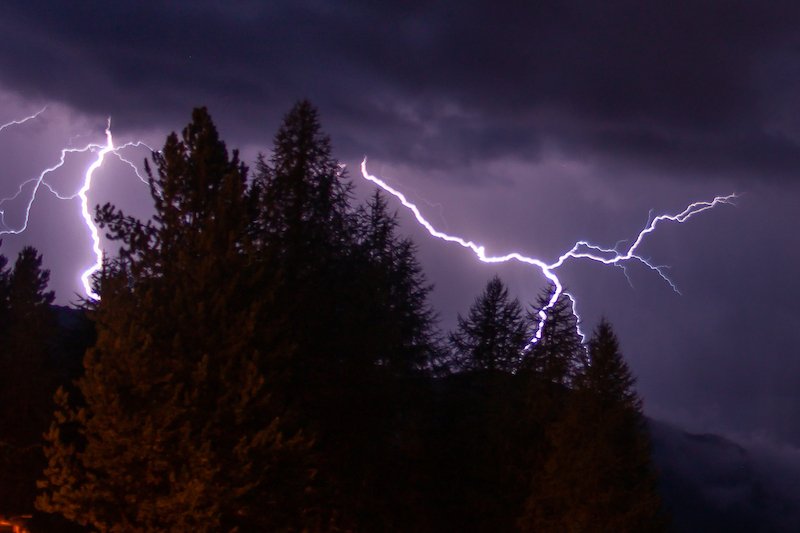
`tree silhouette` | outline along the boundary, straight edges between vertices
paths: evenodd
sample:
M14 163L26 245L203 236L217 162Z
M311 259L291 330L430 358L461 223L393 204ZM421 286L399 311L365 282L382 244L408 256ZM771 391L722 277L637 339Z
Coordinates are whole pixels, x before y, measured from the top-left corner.
M389 368L396 375L406 375L429 368L432 360L437 354L437 341L435 331L436 317L428 302L428 296L433 287L427 283L416 257L416 247L410 239L397 237L397 218L388 214L386 198L377 190L368 201L366 207L360 207L356 214L358 223L356 251L363 262L358 269L358 283L354 290L361 291L363 322L369 325L373 355L369 356L375 364Z
M6 259L0 256L0 357L0 464L4 483L0 484L0 512L31 513L35 490L35 477L43 466L40 443L41 433L46 429L52 407L52 390L55 377L49 360L55 325L53 313L50 306L54 298L53 292L47 290L49 271L42 269L42 257L33 247L25 247L20 251L11 271L5 269Z
M42 269L42 257L33 247L26 247L21 250L7 279L7 307L8 319L4 324L0 373L3 384L0 388L3 425L8 424L0 433L1 438L18 439L22 442L35 442L45 427L51 405L48 389L53 377L49 370L49 343L54 331L54 318L50 305L54 299L54 293L47 290L49 279L49 271Z
M584 367L586 354L578 329L578 319L573 313L570 298L563 293L551 308L546 309L553 295L553 288L548 288L539 295L527 317L530 322L538 325L541 319L539 313L545 309L546 316L540 338L529 350L522 367L534 372L538 380L565 385L570 384L573 378Z
M303 417L302 425L315 435L318 453L323 459L314 490L329 527L374 529L386 520L380 518L404 506L398 499L398 478L407 474L406 461L396 445L398 420L409 420L410 396L405 393L403 382L426 367L435 348L434 316L426 301L430 290L416 260L414 244L395 235L396 221L386 213L386 202L377 194L364 208L354 209L350 206L350 184L343 166L332 156L330 141L321 128L317 111L308 101L301 101L286 115L274 140L271 157L258 160L254 182L259 201L255 243L272 258L283 277L276 297L288 316L284 333L296 349L288 364L293 381L285 396Z
M517 446L515 421L519 418L518 400L520 377L513 374L518 370L528 331L519 302L509 297L507 288L496 274L487 283L470 308L466 317L458 315L458 327L449 337L452 354L450 366L456 372L444 380L448 387L453 387L452 397L444 399L441 407L447 430L443 435L437 430L434 435L441 450L436 452L437 470L435 477L447 491L448 498L440 503L448 515L438 523L438 528L481 531L486 530L506 531L512 526L520 497L518 486L515 457L528 446Z
M268 159L260 156L252 182L235 152L229 153L205 109L197 109L182 135L171 134L147 168L156 215L150 220L136 220L108 204L97 210L98 222L121 247L95 280L102 301L84 305L98 332L95 344L84 354L84 375L56 393L56 411L45 441L46 464L37 508L102 531L437 531L445 530L648 531L662 527L640 401L610 325L601 322L588 346L582 342L568 297L563 296L547 311L541 338L528 351L522 351L553 293L545 290L527 316L497 276L491 279L448 339L453 373L436 374L441 351L427 284L412 241L398 236L398 223L379 191L361 207L351 207L350 185L311 104L302 100L284 117ZM39 255L27 250L12 270L0 259L0 334L11 334L8 324L36 324L30 309L45 310L52 300ZM21 337L19 355L37 345L30 330Z
M286 334L296 345L299 353L293 362L300 386L311 392L318 380L326 381L330 366L352 358L352 347L348 345L348 312L343 307L347 301L346 296L354 282L348 270L350 253L354 244L353 222L348 203L350 186L343 168L332 155L330 139L322 132L316 108L307 101L300 101L287 113L273 141L272 154L269 160L260 155L253 180L257 211L253 228L254 244L269 260L267 267L279 272L283 279L275 296L289 317Z
M97 326L97 342L84 358L85 374L78 382L79 398L59 391L56 418L47 436L48 463L38 507L101 530L196 531L275 529L301 526L308 444L301 435L286 436L281 422L282 408L269 399L273 376L266 373L272 359L291 357L291 346L281 340L281 319L270 299L275 282L255 260L248 231L253 211L244 168L235 152L230 157L205 109L196 109L181 138L172 133L161 152L152 154L156 170L147 169L156 213L152 221L141 222L107 205L98 211L98 220L122 246L119 260L106 268L99 284L102 299L91 312Z
M507 289L498 276L494 276L487 284L482 294L478 296L469 311L468 318L458 317L458 327L449 337L455 353L455 362L457 367L464 370L498 370L513 373L518 367L522 357L522 350L527 340L527 327L523 319L522 310L518 300L509 298Z
M272 154L269 160L259 155L254 179L262 207L259 221L260 237L269 245L278 248L286 261L298 275L329 255L337 253L350 236L348 210L351 187L343 167L333 156L329 137L322 132L317 109L308 101L304 100L297 103L284 118L273 142Z
M532 491L526 502L520 525L523 531L556 531L577 532L600 531L658 531L664 528L649 449L649 438L641 410L641 402L633 388L635 381L620 353L617 340L609 324L603 320L598 326L589 345L589 361L583 372L576 377L575 388L570 394L563 414L548 430L549 454L540 472L534 477Z

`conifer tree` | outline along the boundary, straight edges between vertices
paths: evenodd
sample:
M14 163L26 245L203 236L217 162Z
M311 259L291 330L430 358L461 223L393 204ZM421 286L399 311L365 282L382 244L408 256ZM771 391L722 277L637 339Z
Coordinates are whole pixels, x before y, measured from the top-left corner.
M524 321L521 307L517 299L510 299L507 289L498 276L494 276L487 284L482 294L477 297L466 318L458 315L458 327L449 337L455 353L456 366L463 370L499 370L513 373L519 366L523 349L526 343L528 330Z
M118 260L108 264L98 284L102 299L91 310L97 329L97 343L84 357L85 375L78 382L79 396L58 391L56 417L47 435L47 466L37 507L103 531L193 531L272 530L303 527L308 469L308 440L283 425L283 407L270 396L277 377L271 370L276 360L291 357L292 346L282 338L281 314L274 305L275 275L255 259L249 230L254 212L251 192L246 187L246 170L235 151L231 157L205 109L196 109L181 138L171 133L162 151L153 154L154 168L147 167L156 216L146 222L127 216L109 204L98 210L98 220L122 246Z
M519 436L531 444L522 458L519 470L526 479L525 484L530 485L532 479L538 476L549 451L546 430L561 416L569 387L573 385L574 378L586 364L586 351L577 328L578 324L568 297L563 293L553 306L548 308L553 296L554 287L550 287L540 294L528 314L528 319L534 328L539 326L541 310L545 310L546 317L539 338L526 353L522 363L523 375L527 380L524 414L520 417Z
M50 393L49 386L52 380L48 368L49 344L54 332L54 318L50 305L54 299L54 293L47 290L50 272L42 268L42 257L33 247L25 247L20 251L13 268L7 276L6 285L7 297L6 306L7 320L3 323L0 362L0 437L26 443L38 441L38 437L45 428L50 406Z
M52 406L52 395L54 387L54 376L49 359L55 326L51 304L54 298L53 292L47 290L49 272L42 268L42 257L33 247L25 247L20 252L11 270L4 269L6 259L0 255L0 369L0 465L3 481L0 485L0 512L31 513L35 492L35 479L43 464L40 442L42 432L46 430Z
M466 317L458 315L458 328L450 334L451 367L458 372L446 381L457 384L459 394L451 400L454 404L450 416L457 431L441 444L446 450L441 459L443 473L450 484L451 513L459 513L450 522L457 529L506 531L512 526L517 500L522 500L526 484L519 489L516 455L528 447L528 443L517 447L517 399L515 383L523 349L528 339L528 328L519 302L509 296L508 289L496 274L487 283L483 291L477 296Z
M350 186L343 166L332 156L330 138L322 132L316 107L304 100L296 104L284 118L275 137L270 158L259 156L253 181L257 205L256 223L253 228L254 243L273 263L273 267L282 273L282 282L276 297L289 316L286 333L299 348L295 363L299 381L309 384L329 380L329 366L353 359L349 338L352 314L346 306L354 281L349 270L349 253L353 250L354 229L349 207Z
M350 235L348 209L351 187L343 167L332 155L330 138L322 132L317 109L308 101L304 100L297 103L285 117L274 139L271 158L259 156L254 180L261 197L260 237L269 245L276 247L293 270L301 272L315 265L332 253L337 253Z
M538 326L541 319L539 313L545 309L546 316L540 338L530 349L523 363L523 367L534 372L536 378L547 382L568 385L574 376L585 364L585 351L578 329L578 319L573 313L570 298L563 293L553 306L546 309L553 296L553 287L541 292L528 315L529 322Z
M608 531L634 532L663 530L664 522L660 514L660 501L657 494L649 447L649 439L641 409L641 402L633 387L635 382L619 350L618 342L609 324L603 320L597 328L589 345L589 363L576 379L574 390L569 393L566 407L560 417L548 430L549 454L540 472L535 476L520 524L523 531L554 531L575 532Z
M589 343L589 363L579 377L578 384L581 389L592 393L601 406L606 406L610 408L623 408L633 415L642 415L642 402L635 390L635 380L620 351L619 342L609 322L602 318Z
M306 100L297 103L285 117L274 139L271 156L259 158L254 179L258 200L258 223L254 231L256 243L274 257L285 277L280 296L292 317L290 327L309 372L324 371L330 365L346 365L355 374L366 372L376 365L408 370L423 367L432 343L434 317L426 301L430 291L416 259L414 243L396 236L396 221L387 214L385 199L376 194L365 208L354 210L350 208L351 185L343 166L333 157L330 139L322 130L316 108Z
M5 328L3 325L8 323L8 302L9 280L10 273L7 267L8 265L8 260L4 255L0 254L0 332L4 332ZM2 246L2 240L0 240L0 246Z
M256 246L271 258L283 277L275 297L288 316L284 333L296 349L288 364L293 381L289 400L304 416L304 423L315 435L316 448L323 459L317 478L317 494L333 528L370 530L381 526L381 512L402 506L395 501L397 479L386 475L387 464L398 464L397 473L404 473L396 447L396 420L408 417L401 381L425 366L431 352L433 316L425 302L429 291L416 260L413 243L396 237L394 220L387 215L385 201L377 196L363 210L350 208L350 184L343 166L332 155L330 139L322 132L317 111L308 101L301 101L286 115L274 140L271 157L258 160L254 181L258 199L258 224L252 229Z
M358 231L357 236L358 244L356 250L360 253L363 264L357 266L358 286L361 290L363 320L359 321L368 326L372 354L367 354L373 363L390 369L396 375L406 375L429 367L438 349L434 330L436 317L427 300L432 287L426 280L416 256L416 247L410 239L397 236L397 217L388 215L386 198L377 190L364 206L357 211Z

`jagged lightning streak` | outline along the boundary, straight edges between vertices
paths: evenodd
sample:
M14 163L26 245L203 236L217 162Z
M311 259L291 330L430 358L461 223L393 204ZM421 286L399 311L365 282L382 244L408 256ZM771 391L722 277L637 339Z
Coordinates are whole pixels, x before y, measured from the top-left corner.
M89 211L87 194L91 187L93 177L94 173L102 164L106 155L110 152L114 151L114 146L113 137L111 133L111 122L110 117L105 131L107 143L106 146L99 151L96 159L88 168L85 174L84 184L78 192L81 206L81 213L85 223L89 229L92 241L92 248L95 255L95 263L84 271L81 276L81 281L88 296L94 299L100 299L99 295L91 288L91 276L102 267L103 252L100 246L100 240L98 228L95 224Z
M41 172L38 177L32 178L22 183L18 188L16 193L9 197L0 199L0 234L20 234L27 229L31 208L42 185L60 200L70 200L79 199L82 217L92 243L92 250L95 258L93 264L82 273L80 279L87 296L96 300L101 297L91 288L91 277L102 267L103 252L100 245L99 231L93 220L89 208L88 197L95 171L101 167L107 155L112 154L132 169L139 180L147 185L147 180L133 163L120 154L121 149L136 147L145 147L151 151L150 147L140 141L126 143L118 147L115 146L111 130L111 121L109 117L105 131L106 144L89 143L79 148L61 148L59 161ZM96 156L84 174L83 184L78 191L70 195L62 195L45 179L48 175L63 167L69 154L85 153L94 152ZM32 192L25 206L24 219L22 226L16 229L8 227L5 222L5 213L2 207L5 203L12 201L19 197L29 184L34 184ZM9 127L22 124L39 117L46 110L46 106L36 113L22 119L11 121L0 126L0 132Z
M480 261L487 263L501 263L516 261L536 267L541 273L555 287L549 302L538 312L539 321L535 333L523 350L526 351L540 340L547 317L547 313L557 302L562 294L569 299L572 312L578 322L578 334L585 340L585 336L580 328L580 317L577 312L575 297L564 291L563 286L555 271L569 259L586 259L609 265L624 267L627 261L637 261L654 271L675 291L679 293L677 287L665 273L663 266L654 265L647 259L637 254L637 250L647 235L653 232L658 224L665 221L683 223L693 216L722 204L732 205L737 195L718 196L710 201L693 202L678 214L650 216L647 223L626 250L620 252L617 247L625 241L620 241L612 248L604 248L585 241L578 241L555 261L550 263L515 252L497 256L487 255L485 247L472 241L437 230L422 214L418 207L407 199L405 195L379 178L368 173L365 158L361 165L362 176L399 200L403 206L410 210L418 222L432 237L457 244L472 251Z
M47 110L47 105L35 113L24 118L10 121L4 124L0 125L0 132L1 132L10 127L23 124L29 121L33 120L37 118Z

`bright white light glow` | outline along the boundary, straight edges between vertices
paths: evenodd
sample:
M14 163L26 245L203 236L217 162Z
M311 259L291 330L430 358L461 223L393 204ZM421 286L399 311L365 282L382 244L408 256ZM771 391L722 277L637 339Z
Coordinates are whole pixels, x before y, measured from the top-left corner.
M432 237L456 244L471 251L483 263L502 263L514 261L534 266L553 285L554 290L550 300L544 308L538 311L539 321L534 335L525 347L526 351L541 339L542 333L547 317L547 311L551 309L563 294L569 299L573 315L576 317L579 336L585 340L585 336L580 328L581 321L576 309L576 300L571 294L564 292L563 286L555 271L569 259L586 259L608 265L618 266L624 268L627 261L638 261L658 274L675 292L679 292L676 286L665 273L665 267L653 264L636 252L646 236L654 231L659 223L667 221L683 223L693 216L722 204L732 205L737 195L717 196L713 200L692 203L678 214L672 215L665 214L652 217L626 250L620 251L616 248L604 248L585 241L578 241L555 261L550 263L515 251L502 255L487 255L485 246L461 237L448 234L436 229L422 214L419 208L401 192L387 184L384 180L368 173L366 157L361 164L362 176L399 200L414 216L417 221Z

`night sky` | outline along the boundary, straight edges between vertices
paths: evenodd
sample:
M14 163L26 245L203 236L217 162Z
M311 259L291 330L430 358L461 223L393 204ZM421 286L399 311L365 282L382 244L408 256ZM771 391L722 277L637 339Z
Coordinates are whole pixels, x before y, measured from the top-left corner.
M682 224L664 224L642 247L643 254L668 270L682 296L645 268L630 267L631 287L620 269L576 260L559 273L576 298L587 331L604 315L615 325L650 415L693 430L712 431L797 452L800 442L800 284L797 277L800 252L800 4L793 2L618 2L396 3L298 2L185 2L146 7L137 2L4 2L0 10L0 124L48 107L38 119L0 133L0 196L11 196L20 184L57 162L62 147L102 141L109 115L117 144L141 139L158 149L169 132L184 127L194 106L207 105L227 143L251 163L259 151L266 153L283 114L300 98L309 98L320 110L323 127L331 136L336 156L347 165L359 199L372 192L357 170L362 157L369 156L369 169L409 195L438 227L483 243L492 254L516 250L551 261L581 238L605 245L637 235L649 213L677 213L691 202L737 192L737 207L722 206ZM443 329L448 330L494 273L500 274L524 303L530 303L546 283L537 271L517 266L483 265L463 249L432 240L394 200L405 232L417 242ZM77 301L80 273L93 259L77 201L61 202L42 189L32 207L27 232L3 236L3 253L11 257L25 243L42 251L60 304ZM128 166L112 159L96 175L91 204L110 201L139 216L148 215L149 195ZM76 191L91 157L76 156L47 180L63 195ZM21 226L29 187L16 201L3 204L6 229ZM130 149L123 155L140 166L148 150Z

